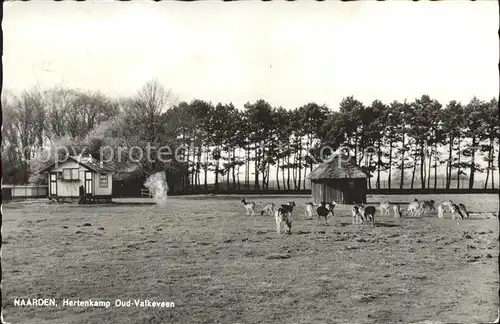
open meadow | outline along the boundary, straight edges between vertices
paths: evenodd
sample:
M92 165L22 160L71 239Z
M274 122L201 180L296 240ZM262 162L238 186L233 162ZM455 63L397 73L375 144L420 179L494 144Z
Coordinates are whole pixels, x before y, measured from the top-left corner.
M4 319L11 323L271 323L382 323L436 321L460 323L492 322L498 317L498 195L437 195L431 196L416 195L420 199L435 199L437 204L446 198L464 202L472 214L467 220L452 220L449 213L439 220L434 212L419 218L394 219L377 215L375 226L351 226L350 206L338 205L327 222L304 218L304 204L309 198L294 196L247 196L247 200L262 205L268 202L280 204L295 200L297 206L293 214L292 235L276 234L274 217L261 215L247 216L238 196L200 196L168 197L168 207L143 204L84 205L68 204L50 204L45 200L19 201L4 204L2 238L2 298ZM56 298L58 307L17 307L13 305L14 298ZM111 300L110 308L61 306L63 298L85 300ZM134 307L134 299L174 302L176 307L166 308ZM389 196L391 202L410 202L415 196ZM114 307L115 299L132 300L132 307ZM368 202L375 205L382 197L373 195Z

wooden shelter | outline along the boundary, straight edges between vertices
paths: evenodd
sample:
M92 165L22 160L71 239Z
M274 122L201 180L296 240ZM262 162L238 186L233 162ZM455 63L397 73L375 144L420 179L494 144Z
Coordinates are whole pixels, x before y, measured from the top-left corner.
M318 204L322 202L330 202L334 201L340 204L362 204L366 203L367 184L367 175L354 163L353 158L349 158L345 155L341 156L340 153L336 153L328 160L319 165L309 174L308 178L311 182L311 191L313 203Z
M42 169L39 173L46 173L48 178L49 187L48 194L50 198L58 199L75 198L80 197L79 187L84 186L84 195L91 200L97 200L104 199L110 201L112 192L112 179L113 169L109 166L90 157L70 156L65 160L58 163L54 163Z

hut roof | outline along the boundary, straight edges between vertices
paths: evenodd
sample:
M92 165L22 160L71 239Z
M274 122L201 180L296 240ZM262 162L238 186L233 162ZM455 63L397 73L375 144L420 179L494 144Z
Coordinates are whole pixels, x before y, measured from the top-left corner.
M91 157L73 156L68 156L67 160L71 160L81 165L94 172L101 173L113 173L114 169L110 165L103 163L102 164L97 160ZM51 164L41 169L38 173L43 173L48 171L54 167L56 163L51 163ZM62 163L63 161L59 162Z
M348 158L344 155L342 159L340 159L340 154L334 154L330 159L324 162L319 165L308 175L308 179L314 180L327 179L357 178L367 178L367 175L362 171L360 167L355 164L352 158Z

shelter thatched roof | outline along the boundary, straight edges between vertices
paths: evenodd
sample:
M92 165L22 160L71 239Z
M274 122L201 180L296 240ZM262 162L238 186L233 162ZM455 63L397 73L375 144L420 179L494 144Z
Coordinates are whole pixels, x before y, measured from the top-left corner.
M360 167L355 164L353 160L353 157L349 158L344 155L340 159L340 154L336 153L328 160L324 162L319 165L308 175L308 179L314 180L333 179L356 178L367 178L367 175L362 171Z

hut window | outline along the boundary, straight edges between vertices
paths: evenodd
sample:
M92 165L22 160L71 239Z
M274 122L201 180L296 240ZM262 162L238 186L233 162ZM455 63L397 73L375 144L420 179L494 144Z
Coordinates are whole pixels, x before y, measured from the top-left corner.
M77 180L79 179L78 174L79 169L77 168L64 168L62 174L62 179L67 180Z
M57 172L57 179L63 179L63 172Z
M105 174L101 173L100 175L99 173L99 187L102 188L107 188L108 186L108 178L107 174Z

